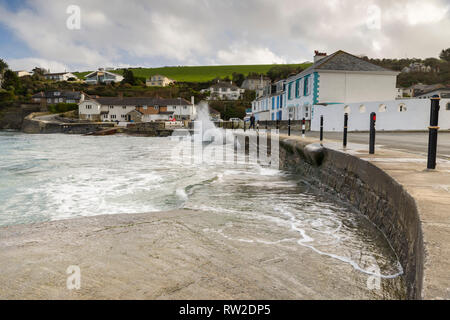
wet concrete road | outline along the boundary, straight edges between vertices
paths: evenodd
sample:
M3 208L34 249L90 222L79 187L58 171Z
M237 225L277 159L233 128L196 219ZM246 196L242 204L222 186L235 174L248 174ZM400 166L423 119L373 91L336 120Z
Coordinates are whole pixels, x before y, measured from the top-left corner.
M376 144L387 148L410 152L426 156L428 148L428 132L376 132ZM450 159L450 132L446 131L447 132L439 132L438 139L438 156L442 158ZM355 143L368 144L369 138L369 132L350 132L348 135L348 143ZM343 132L324 132L324 139L338 140L342 142ZM319 132L307 132L306 137L319 137ZM292 135L298 135L301 133L293 132Z

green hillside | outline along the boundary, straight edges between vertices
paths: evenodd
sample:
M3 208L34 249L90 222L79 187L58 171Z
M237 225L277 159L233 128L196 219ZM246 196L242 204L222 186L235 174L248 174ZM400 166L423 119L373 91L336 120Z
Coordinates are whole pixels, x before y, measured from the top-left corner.
M218 77L220 78L231 77L234 72L243 74L246 76L251 72L266 74L269 69L276 65L271 64L267 65L251 65L217 66L188 66L172 67L150 68L131 68L131 69L136 77L143 77L148 78L153 75L160 74L180 82L205 82L210 81ZM307 68L311 64L303 64L292 64L288 66ZM73 73L82 78L90 72ZM115 73L122 74L122 70L112 71Z

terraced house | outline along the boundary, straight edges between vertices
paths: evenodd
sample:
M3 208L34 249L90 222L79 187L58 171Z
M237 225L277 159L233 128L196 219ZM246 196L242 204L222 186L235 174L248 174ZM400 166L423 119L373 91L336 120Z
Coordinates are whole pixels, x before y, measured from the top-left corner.
M298 120L305 118L309 120L313 112L313 106L318 104L329 105L342 103L365 102L384 100L394 100L396 97L396 78L399 73L378 66L346 52L340 50L328 56L315 50L314 64L302 72L296 75L286 79L286 102L283 112L283 119L286 120L290 117L291 119Z
M79 118L85 120L98 121L127 122L148 122L160 120L168 120L172 119L181 120L190 120L196 115L196 109L193 103L181 98L170 99L139 97L134 98L132 97L99 97L88 99L79 104Z
M300 120L304 118L309 121L314 111L314 105L331 105L336 104L385 100L394 100L397 94L396 83L396 77L400 73L380 67L348 53L340 50L328 56L324 53L316 51L313 65L300 73L283 80L283 91L280 92L280 83L275 84L279 89L266 90L262 96L253 101L252 108L258 120Z

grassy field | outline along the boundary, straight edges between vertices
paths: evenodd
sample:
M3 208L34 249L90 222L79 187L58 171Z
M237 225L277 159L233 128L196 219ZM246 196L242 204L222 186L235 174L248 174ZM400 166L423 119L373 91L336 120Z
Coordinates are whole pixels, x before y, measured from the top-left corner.
M268 65L251 65L217 66L188 66L172 67L150 68L131 68L135 76L148 78L153 75L160 74L180 82L204 82L212 80L218 77L223 78L228 76L231 77L234 72L243 74L246 76L251 72L261 73L266 74L269 69L275 65L270 64ZM292 64L292 66L306 68L310 66L310 64ZM73 73L82 78L90 72ZM112 71L115 73L122 74L122 70Z

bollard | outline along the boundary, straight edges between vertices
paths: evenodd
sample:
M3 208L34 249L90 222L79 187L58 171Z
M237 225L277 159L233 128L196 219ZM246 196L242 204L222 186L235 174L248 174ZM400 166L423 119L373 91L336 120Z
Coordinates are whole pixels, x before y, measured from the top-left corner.
M305 137L305 133L306 121L304 117L302 120L302 137Z
M320 122L320 140L322 143L323 139L323 126L324 122L323 115L321 115Z
M439 128L438 123L440 104L439 106L440 100L439 96L433 96L431 99L430 122L430 126L428 127L429 131L428 157L427 166L428 169L435 169L436 167L437 144L438 132Z
M347 145L347 136L348 120L348 113L345 113L344 116L344 123L343 140L343 147L345 148Z
M374 112L373 111L370 115L370 129L369 148L369 154L374 154L375 152L375 136L376 132L375 128L376 118L376 113Z
M289 117L288 122L288 136L292 135L291 134L291 120Z

